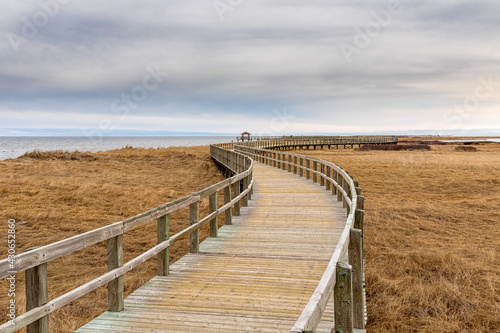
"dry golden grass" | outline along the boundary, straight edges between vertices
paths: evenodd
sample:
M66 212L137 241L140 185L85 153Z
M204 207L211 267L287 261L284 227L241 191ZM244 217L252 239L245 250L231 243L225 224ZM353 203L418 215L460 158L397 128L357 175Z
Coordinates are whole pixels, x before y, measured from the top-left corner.
M347 170L359 182L366 200L365 235L364 233L368 319L368 332L500 332L500 143L475 145L479 152L455 152L456 145L432 145L432 151L361 151L338 149L315 151L301 150L300 153L332 161ZM405 139L416 142L422 138Z
M299 152L331 161L343 167L360 183L366 198L365 249L368 311L369 315L368 332L500 332L500 326L500 186L500 144L476 145L478 152L457 152L454 145L432 145L432 151L355 151L347 149ZM210 160L208 147L191 148L149 149L125 149L88 155L75 153L35 154L28 158L0 162L0 218L6 223L0 223L0 233L4 235L8 219L13 218L20 222L17 229L18 251L66 238L136 214L222 180L216 168ZM106 272L106 243L101 243L49 263L49 281L50 299L60 295ZM51 332L70 332L106 310L106 288L101 288L51 315ZM125 237L125 260L129 260L156 244L155 222L128 232ZM126 294L130 293L156 274L156 260L150 260L125 276ZM172 215L171 234L188 226L187 210ZM188 251L188 242L177 243L172 253L175 260ZM18 274L18 304L24 303L22 274ZM5 318L6 298L0 298L0 317ZM1 294L6 296L6 286L3 279L1 286ZM4 258L6 246L2 240L0 253ZM202 213L206 214L208 203L202 202ZM422 138L404 138L416 142ZM205 229L201 237L208 236Z
M47 244L82 233L137 214L206 187L223 179L209 155L209 147L191 147L185 148L151 149L123 149L92 154L75 152L33 153L18 159L0 162L0 234L6 236L1 240L0 253L2 259L6 257L7 219L18 220L16 237L18 254L31 247ZM49 279L49 298L52 299L107 272L106 242L102 242L48 263ZM107 288L99 289L61 309L50 316L50 332L71 332L107 309ZM141 254L156 244L156 223L152 222L127 232L124 237L125 262ZM152 259L125 275L125 291L128 295L156 274L156 259ZM189 226L188 209L171 214L171 235ZM17 292L18 314L24 313L24 272L17 275ZM5 278L0 283L0 317L6 322L7 285ZM189 242L185 239L172 246L171 255L175 261L189 251ZM208 211L208 199L201 202L201 213L206 215ZM205 227L200 235L203 240L209 233Z

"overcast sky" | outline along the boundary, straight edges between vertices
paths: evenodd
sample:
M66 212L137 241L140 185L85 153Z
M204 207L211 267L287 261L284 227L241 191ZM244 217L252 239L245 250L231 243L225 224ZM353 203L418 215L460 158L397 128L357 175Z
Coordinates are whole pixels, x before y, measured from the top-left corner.
M245 130L256 134L351 133L389 133L424 130L438 134L461 133L500 133L500 1L391 0L383 1L344 0L332 1L220 0L89 1L66 0L2 1L0 16L0 135L44 134L105 135L159 133L238 133Z

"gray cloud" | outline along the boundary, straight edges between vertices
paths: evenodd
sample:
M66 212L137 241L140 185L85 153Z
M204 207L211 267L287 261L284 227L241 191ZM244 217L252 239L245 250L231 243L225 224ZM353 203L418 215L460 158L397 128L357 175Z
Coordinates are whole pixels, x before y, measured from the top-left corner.
M500 3L485 1L421 1L400 0L400 10L390 13L390 1L243 1L225 14L222 22L211 2L185 1L125 1L109 3L92 0L85 2L69 1L58 9L26 44L20 44L17 54L6 36L12 32L22 37L27 21L33 23L42 7L26 2L2 5L0 32L0 118L5 115L2 127L14 127L14 113L38 112L45 117L52 112L79 114L74 123L69 116L57 126L78 127L87 115L116 116L111 105L124 94L131 94L134 88L141 85L149 67L157 66L170 74L128 113L140 117L146 129L147 118L211 115L223 121L222 132L231 132L236 118L228 116L243 114L264 122L271 117L273 108L287 107L297 124L314 121L320 129L326 120L333 125L386 130L386 123L401 129L418 127L431 129L446 128L450 125L443 117L446 110L473 93L481 76L493 75L500 82L499 48L499 24L495 14L500 11ZM464 119L460 126L487 127L499 122L498 113L491 112L500 103L500 83L493 94L480 105L472 119ZM358 49L347 62L341 45L350 45ZM357 44L367 28L376 28L368 38L369 46ZM118 127L132 126L131 118L113 120ZM37 127L35 119L27 127Z

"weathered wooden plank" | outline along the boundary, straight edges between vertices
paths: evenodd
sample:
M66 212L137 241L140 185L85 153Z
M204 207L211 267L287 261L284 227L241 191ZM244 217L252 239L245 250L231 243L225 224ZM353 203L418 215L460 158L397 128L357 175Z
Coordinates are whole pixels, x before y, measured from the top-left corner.
M209 212L212 213L216 212L218 208L217 193L216 191L209 196ZM218 233L218 216L215 216L214 218L210 220L210 237L217 237Z
M190 253L198 253L199 251L199 229L197 228L191 232L190 235ZM190 207L190 226L198 224L200 215L199 208L199 201L196 202L191 204Z
M39 306L46 304L48 300L47 270L47 264L45 263L29 269L25 271L26 285L26 310L28 311L34 309ZM41 318L27 326L27 333L49 333L49 319L48 315Z
M335 325L335 333L353 333L353 315L352 292L352 285L351 266L338 261L336 275L337 275L334 293Z
M364 312L365 306L363 282L363 259L362 236L361 230L357 229L351 229L350 233L349 250L348 248L349 263L352 267L352 297L353 319L353 328L364 329Z
M234 193L235 197L238 197L241 191L241 187L242 185L240 180L239 182L235 183L234 186ZM234 206L234 215L236 216L240 216L241 206L240 201L237 201Z
M249 199L248 195L244 195L241 201L241 206L244 207L248 207L248 203ZM249 181L248 177L247 177L242 180L243 187L243 191L247 191L246 190L249 186Z
M230 204L231 200L231 187L226 187L224 190L224 201L225 205L226 205ZM229 209L225 210L225 225L231 225L232 223L232 209Z
M356 209L355 214L355 219L354 228L358 229L362 231L363 231L364 226L363 225L364 215L364 211L359 209Z

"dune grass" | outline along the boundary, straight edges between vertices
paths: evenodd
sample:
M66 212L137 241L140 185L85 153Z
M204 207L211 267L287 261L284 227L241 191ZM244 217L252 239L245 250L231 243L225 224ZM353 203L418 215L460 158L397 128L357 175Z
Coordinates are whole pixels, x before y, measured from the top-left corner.
M360 151L339 149L310 151L304 150L297 152L334 162L348 171L363 189L366 210L364 242L365 246L366 284L368 315L368 332L500 332L500 144L490 143L476 146L479 152L459 152L454 149L460 145L432 145L432 151Z
M5 236L8 219L15 219L17 223L17 252L21 253L32 247L48 244L124 219L206 187L223 179L210 157L209 147L192 147L186 148L152 149L134 149L128 148L100 153L64 152L33 152L14 160L0 161L0 194L1 198L0 213L0 234ZM50 262L48 266L49 282L49 300L54 298L107 272L107 245L103 242ZM50 315L50 332L71 332L81 326L107 309L107 291L104 286ZM156 245L156 223L152 222L126 233L124 237L124 260L128 261ZM125 294L129 294L157 274L155 257L125 275ZM188 208L171 214L171 235L189 226L189 215ZM24 313L24 272L17 275L17 292L18 314ZM174 245L171 250L172 261L176 260L189 251L189 241L184 239ZM7 285L5 278L0 283L0 317L6 322ZM6 257L6 236L0 242L0 254L2 258ZM208 214L208 200L203 200L200 205L201 214ZM208 236L208 230L204 227L199 234L202 239Z

